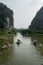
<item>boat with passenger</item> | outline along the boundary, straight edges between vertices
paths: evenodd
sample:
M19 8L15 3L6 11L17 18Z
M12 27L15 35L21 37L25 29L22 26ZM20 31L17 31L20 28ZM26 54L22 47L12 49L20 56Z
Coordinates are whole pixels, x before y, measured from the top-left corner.
M33 45L37 45L38 41L36 40L35 39L32 43Z
M20 44L21 41L18 39L17 40L17 44Z

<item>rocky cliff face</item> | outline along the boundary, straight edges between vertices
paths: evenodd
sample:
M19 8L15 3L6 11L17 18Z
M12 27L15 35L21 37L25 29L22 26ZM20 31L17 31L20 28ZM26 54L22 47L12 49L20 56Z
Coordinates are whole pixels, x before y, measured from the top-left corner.
M7 6L2 3L0 3L0 28L3 29L10 29L10 30L14 28L13 23L13 11L7 7Z
M29 27L30 30L43 30L43 6L37 13L33 20L32 21L30 26Z

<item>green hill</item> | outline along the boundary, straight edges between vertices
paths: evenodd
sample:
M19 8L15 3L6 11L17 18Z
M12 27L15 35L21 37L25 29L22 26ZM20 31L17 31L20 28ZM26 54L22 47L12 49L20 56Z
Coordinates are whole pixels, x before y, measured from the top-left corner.
M29 27L30 30L43 30L43 6L37 13L33 20L32 21L30 26Z

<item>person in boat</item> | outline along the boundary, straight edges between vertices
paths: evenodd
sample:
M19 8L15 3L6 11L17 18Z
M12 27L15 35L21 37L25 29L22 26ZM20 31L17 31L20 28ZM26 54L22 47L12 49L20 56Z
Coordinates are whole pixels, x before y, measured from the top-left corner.
M21 41L18 39L17 40L17 44L20 44Z
M36 40L35 40L31 43L34 45L35 45L39 42Z

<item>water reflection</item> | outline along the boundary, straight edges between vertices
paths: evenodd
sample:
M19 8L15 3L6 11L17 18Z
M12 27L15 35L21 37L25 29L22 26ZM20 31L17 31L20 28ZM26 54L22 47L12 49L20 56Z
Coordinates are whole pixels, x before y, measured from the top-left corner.
M19 44L16 43L19 48L20 44L19 42Z

